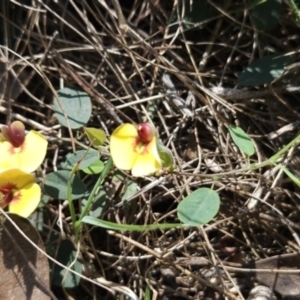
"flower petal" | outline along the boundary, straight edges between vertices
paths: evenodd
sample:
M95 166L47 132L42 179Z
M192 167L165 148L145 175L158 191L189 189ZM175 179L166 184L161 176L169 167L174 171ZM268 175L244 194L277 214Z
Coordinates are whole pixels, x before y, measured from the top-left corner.
M46 155L47 147L48 143L44 136L39 133L35 131L31 130L26 136L25 138L24 147L22 151L18 154L19 158L19 167L20 169L25 171L26 172L32 172L36 170L42 163Z
M0 141L0 171L2 171L13 168L18 168L25 172L32 172L36 170L40 166L44 159L46 154L47 148L47 140L39 133L35 131L30 131L26 136L23 145L20 147L16 148L10 143L6 141Z
M129 137L134 138L138 137L138 134L137 127L132 124L128 123L124 123L119 126L113 131L112 136L116 136L121 138L125 138Z
M137 129L133 124L126 123L117 127L114 131L111 136L110 143L110 148L111 156L117 168L124 170L131 170L135 162L138 155L134 150L136 138L138 137Z
M14 213L25 218L26 218L32 214L32 213L37 207L40 201L41 197L41 190L38 184L34 183L31 183L19 191L20 193L20 198L17 200L13 200L9 205L9 209L8 209L10 213Z
M140 176L145 176L150 175L154 173L159 170L162 166L162 165L157 148L156 142L156 138L152 138L154 139L147 145L147 152L145 153L139 154L136 160L132 169L132 175L137 177Z
M15 154L12 153L13 149L14 149L13 145L9 142L4 140L5 141L0 141L0 154L1 152L0 159L0 172L12 168L17 168L18 166L16 159Z
M20 190L25 187L35 182L35 177L32 175L24 172L18 169L10 169L0 173L0 188L9 184L13 184L17 187L16 188Z

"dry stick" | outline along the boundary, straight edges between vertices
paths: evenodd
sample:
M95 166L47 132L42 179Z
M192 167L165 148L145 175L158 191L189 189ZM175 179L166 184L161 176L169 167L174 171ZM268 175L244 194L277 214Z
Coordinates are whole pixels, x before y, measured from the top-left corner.
M234 295L226 290L225 289L213 284L199 276L196 275L190 271L171 261L167 261L170 263L178 270L185 274L185 275L189 276L198 281L202 284L206 286L208 286L215 290L221 294L223 294L229 298L233 300L239 300L239 298ZM126 236L111 230L108 231L109 234L125 241L149 253L155 257L155 258L164 263L165 263L165 259L163 255L154 250L153 250L142 244Z
M170 95L166 97L169 98L175 107L184 114L191 118L193 117L193 113L188 109L182 99L178 96L174 85L170 77L166 72L162 77L162 81L165 86L166 90L166 94L170 94Z
M99 103L114 120L117 124L122 124L123 122L119 117L116 112L116 108L107 100L102 97L98 91L97 91L71 67L63 58L57 51L53 50L52 52L53 54L53 58L56 62L83 90ZM134 122L125 114L119 110L118 109L118 113L122 115L122 117L132 123Z
M130 26L121 15L122 15L122 10L117 10L118 17L120 29L122 30L124 34L128 34L134 39L141 43L157 60L161 65L162 69L169 72L173 74L180 80L185 83L188 89L189 89L200 99L205 103L207 103L203 95L199 91L195 90L195 86L201 91L217 100L219 102L224 106L231 111L233 111L231 105L226 102L221 98L213 94L210 90L206 88L201 86L191 79L185 75L178 69L166 58L160 55L156 50L152 48L150 44L144 40L149 38L149 36L143 32L139 31L139 32L135 31L134 27ZM116 0L112 1L115 2L119 2ZM144 57L139 57L142 59ZM221 117L220 115L217 116Z
M252 98L256 98L263 97L269 95L271 95L272 91L268 88L267 88L260 90L244 90L232 88L214 87L207 89L210 91L214 94L215 94L225 99L228 99L233 101L242 100L247 100ZM292 93L296 92L300 92L300 86L285 86L281 87L277 87L273 88L273 91L278 92L290 92Z

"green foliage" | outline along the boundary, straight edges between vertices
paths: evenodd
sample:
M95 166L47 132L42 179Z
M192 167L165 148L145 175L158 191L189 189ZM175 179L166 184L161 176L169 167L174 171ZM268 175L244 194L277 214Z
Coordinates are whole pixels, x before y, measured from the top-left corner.
M61 170L49 173L46 177L44 185L44 189L46 193L55 199L60 199L64 200L68 199L68 183L71 182L72 196L72 200L78 199L84 196L86 192L86 188L84 184L77 175L72 175L70 179L70 171L66 170Z
M279 23L279 19L282 11L282 0L269 0L258 5L254 6L254 8L250 10L250 14L257 30L268 31L275 28Z
M65 163L62 165L64 169L68 170L72 170L76 164L76 170L81 170L85 169L89 167L93 164L99 161L100 157L99 152L93 149L89 149L87 150L81 150L74 152L76 153L71 153L67 154Z
M106 193L103 187L100 187L96 194L92 204L91 205L88 209L88 214L93 217L99 218L101 215L104 208L106 204ZM88 198L84 198L82 201L83 211L85 207L85 206L89 205L88 202Z
M92 146L97 147L101 146L105 142L106 136L105 132L103 130L96 128L84 128L84 131L88 138Z
M299 178L298 178L292 173L284 166L280 166L280 167L283 171L291 180L293 182L300 188L300 182Z
M288 0L288 4L289 4L293 12L295 19L297 23L300 23L300 11L298 7L299 5L299 1L296 1L296 2L293 0Z
M138 186L136 182L132 181L129 181L126 185L124 193L122 197L122 200L125 200L129 198L135 194L138 190Z
M160 140L157 143L159 155L161 159L163 167L168 168L172 167L174 165L174 161L172 153L168 148L164 146Z
M63 88L57 92L59 98L59 102L54 96L54 107L55 115L61 125L75 129L82 127L88 122L91 116L92 110L92 105L90 97L84 92L80 90L73 88Z
M289 56L283 56L279 54L268 56L256 60L249 64L249 66L239 75L238 80L238 84L244 86L256 86L271 83L275 79L281 76L284 71L285 66L289 65L293 62L293 58Z
M151 300L151 291L148 285L147 284L145 291L144 300Z
M81 170L85 173L90 175L94 175L99 174L103 171L104 167L104 163L100 160L99 160L95 162L88 167Z
M80 274L82 273L83 267L81 263L76 258L76 252L71 241L67 240L62 240L59 246L56 259L58 261L65 266ZM57 286L61 286L65 288L73 288L79 285L80 280L80 276L70 272L64 268L54 263L52 274L52 283Z
M165 229L176 228L181 227L185 227L185 225L183 224L173 224L169 223L161 224L139 225L121 224L107 221L96 218L89 216L85 216L82 220L82 222L88 224L107 229L119 231L144 231L148 230Z
M186 224L193 226L197 226L205 224L211 221L218 212L220 205L220 199L218 193L211 189L207 188L199 188L193 192L179 203L177 210L177 213L179 220Z
M239 127L235 126L231 126L230 128L229 126L229 131L230 135L234 142L240 150L241 151L249 156L251 156L255 153L255 149L252 141L248 134L243 131L244 130Z
M185 12L186 12L183 19L184 23L184 27L188 29L192 28L194 24L200 24L196 27L200 30L203 26L203 24L207 24L208 21L217 15L217 11L210 5L205 1L185 1ZM192 6L189 6L191 2Z

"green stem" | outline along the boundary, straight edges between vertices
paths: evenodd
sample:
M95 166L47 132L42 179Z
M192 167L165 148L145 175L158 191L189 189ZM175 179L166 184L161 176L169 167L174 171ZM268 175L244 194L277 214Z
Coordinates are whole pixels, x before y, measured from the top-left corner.
M77 165L75 165L71 172L68 180L67 193L67 197L70 213L73 226L74 227L76 223L76 218L75 209L73 204L72 193L72 184L74 177L74 175L77 169Z
M104 168L100 175L91 192L89 196L86 204L83 210L80 215L79 219L75 224L75 233L76 241L78 240L79 234L81 227L82 223L82 219L88 214L93 203L95 194L97 193L98 189L101 185L109 172L113 165L113 160L112 162L111 156L106 163Z
M282 155L286 152L300 140L300 134L298 135L290 142L280 150L274 155L270 158L267 160L272 164L274 164L280 157Z
M297 5L294 0L288 0L290 6L294 14L296 22L299 23L300 23L300 13L298 8Z

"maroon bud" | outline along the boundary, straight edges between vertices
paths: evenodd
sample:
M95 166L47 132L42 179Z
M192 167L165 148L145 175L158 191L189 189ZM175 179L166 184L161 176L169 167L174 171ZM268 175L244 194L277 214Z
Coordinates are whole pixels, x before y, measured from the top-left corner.
M151 142L155 134L155 130L154 130L153 126L148 123L140 123L138 127L138 134L143 143L147 143Z
M13 146L17 148L21 146L24 142L25 138L25 127L23 123L19 121L16 121L6 126L3 126L1 129L2 134L5 139L10 142Z

